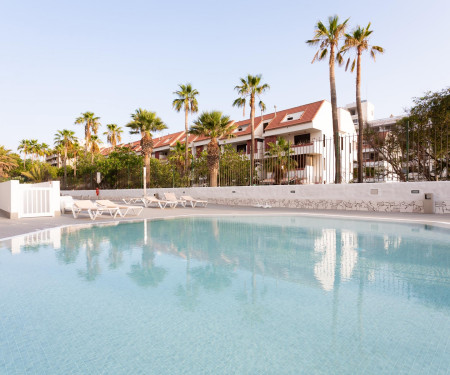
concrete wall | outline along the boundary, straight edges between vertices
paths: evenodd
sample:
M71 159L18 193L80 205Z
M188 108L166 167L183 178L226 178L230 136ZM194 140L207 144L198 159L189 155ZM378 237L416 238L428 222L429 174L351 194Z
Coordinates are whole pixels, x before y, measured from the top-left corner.
M310 209L327 209L373 211L394 212L423 212L424 193L434 193L436 213L450 213L450 182L411 182L409 183L348 184L334 185L302 185L222 187L218 188L205 187L164 189L147 189L147 195L161 194L165 192L174 192L177 196L184 195L190 195L196 198L205 199L212 203L231 205L247 205L268 204L274 207L286 207ZM143 189L131 189L127 190L104 190L99 193L102 199L119 199L129 197L140 197L143 193ZM84 191L62 191L62 195L71 195L76 198L95 199L95 190L86 190Z

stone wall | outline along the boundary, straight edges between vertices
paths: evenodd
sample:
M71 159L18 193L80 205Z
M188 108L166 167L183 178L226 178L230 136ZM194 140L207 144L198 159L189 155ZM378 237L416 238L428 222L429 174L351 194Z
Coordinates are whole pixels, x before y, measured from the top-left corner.
M450 182L440 182L379 183L375 184L307 185L285 185L226 187L212 188L208 187L153 189L147 189L147 195L161 194L165 192L174 192L177 196L188 195L217 204L250 206L261 205L269 205L273 207L287 207L307 209L349 210L391 212L424 212L423 205L425 193L430 193L434 195L436 213L450 213ZM118 200L129 197L140 197L143 193L143 189L124 189L122 190L104 190L99 193L101 198ZM82 199L96 199L95 190L85 190L83 191L62 191L62 195L70 195Z

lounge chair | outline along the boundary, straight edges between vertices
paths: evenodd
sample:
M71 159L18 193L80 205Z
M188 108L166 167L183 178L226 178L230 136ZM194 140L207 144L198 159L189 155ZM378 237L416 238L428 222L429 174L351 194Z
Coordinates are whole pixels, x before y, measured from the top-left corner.
M118 208L119 210L118 214L122 217L124 217L129 212L136 216L139 216L143 209L143 207L139 206L122 205L118 204L115 203L109 200L98 200L97 199L96 204L106 208Z
M194 208L197 206L195 205L200 205L204 207L206 207L208 203L206 200L202 200L196 199L190 196L182 196L179 198L189 203L190 203L192 208Z
M161 208L162 209L163 209L167 206L171 207L169 208L173 208L177 205L177 201L163 200L159 199L154 196L146 196L142 198L142 200L146 208L152 204L155 204Z
M72 211L72 207L74 203L73 197L71 196L60 196L60 210L63 215L66 211L67 210Z
M174 193L164 193L164 195L165 199L172 202L176 202L176 204L180 204L183 207L187 206L186 205L186 200L182 199L183 198L178 199L175 195Z
M72 207L72 211L74 218L78 218L78 215L82 212L87 212L92 220L95 220L99 216L101 216L104 212L108 212L111 216L115 218L119 212L119 208L113 208L101 207L89 200L78 200L73 203Z
M143 197L140 197L136 198L124 198L122 199L125 204L130 204L141 203L145 203L143 202L144 198Z

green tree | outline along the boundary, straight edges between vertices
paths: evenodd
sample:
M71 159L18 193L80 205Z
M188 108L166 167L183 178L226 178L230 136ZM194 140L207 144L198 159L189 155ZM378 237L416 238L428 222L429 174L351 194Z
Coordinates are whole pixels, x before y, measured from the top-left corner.
M0 146L0 179L3 179L8 177L8 172L14 168L18 166L17 158L15 158L13 154L12 155L11 150L6 149L4 146Z
M115 124L108 124L106 125L107 131L102 134L107 135L107 142L110 143L113 148L115 148L117 144L121 142L122 140L121 135L123 131L121 127Z
M80 117L76 118L75 124L83 124L85 128L85 155L87 155L88 150L90 146L91 136L93 132L96 136L100 125L100 117L96 117L93 112L86 112L82 113Z
M246 78L240 78L241 84L234 87L239 92L239 97L233 102L233 106L242 107L244 108L244 116L245 114L245 106L248 99L251 113L250 120L251 118L251 134L250 157L251 162L250 177L250 182L253 183L253 179L255 163L254 164L255 144L254 122L255 120L255 101L257 97L259 101L259 107L263 110L265 110L265 104L260 100L260 96L271 87L267 84L262 84L261 81L262 75L251 76L249 73Z
M63 130L58 130L54 137L55 142L55 146L59 146L63 148L63 158L64 178L64 186L67 187L67 162L69 149L73 146L74 142L76 142L75 132L70 130L65 129Z
M150 160L153 148L153 144L152 133L166 129L168 128L163 121L157 116L155 112L152 112L139 108L131 115L132 119L126 126L130 128L130 134L141 134L141 152L144 157L144 160L147 171L147 185L150 186Z
M185 143L187 146L185 149L185 158L184 173L186 174L188 167L189 158L188 157L188 114L198 112L198 103L196 97L200 93L195 89L193 89L191 84L187 83L186 85L179 84L179 89L173 93L177 95L177 98L173 100L172 104L174 109L178 112L184 109L185 115Z
M203 112L190 128L190 133L196 135L202 135L211 139L207 147L207 159L210 178L210 187L217 187L217 182L219 163L219 155L220 151L218 141L222 137L230 137L235 129L234 125L230 124L230 120L229 116L223 116L221 111L213 111L209 112Z
M450 137L450 87L434 92L426 92L424 96L412 99L415 105L408 111L408 115L399 120L388 132L381 133L369 128L365 128L365 138L374 152L380 155L380 159L386 161L401 181L406 181L410 179L431 181L436 180L449 179L448 167L450 163L450 150L448 141Z
M296 165L297 165L296 161L291 159L292 151L289 142L284 139L285 138L278 137L276 143L270 142L268 144L269 148L266 154L267 157L265 161L266 166L265 170L272 172L274 179L275 184L281 184L282 179L285 178L289 171L295 169Z
M335 183L341 183L342 179L341 172L341 162L339 128L337 106L337 99L335 77L335 60L337 59L338 63L342 63L342 57L339 53L339 42L344 36L348 20L348 19L341 23L340 24L338 16L328 18L328 25L324 25L320 20L316 25L313 39L306 41L306 43L312 46L320 46L311 63L322 60L329 55L329 69L330 89L332 109L333 132L334 140L335 162Z
M369 44L370 35L374 32L370 30L371 22L365 28L358 26L350 33L345 34L345 41L344 45L341 49L341 53L345 53L348 51L354 50L356 54L355 58L349 57L347 61L346 70L352 60L351 69L352 73L356 67L356 102L358 117L359 134L358 137L358 182L363 183L363 143L364 127L365 127L362 110L360 89L361 87L361 59L363 51L370 51L371 56L375 61L376 53L383 53L384 49L379 46L374 46Z
M249 184L250 180L250 161L245 153L239 152L231 145L224 145L220 158L220 178L221 186L244 186Z

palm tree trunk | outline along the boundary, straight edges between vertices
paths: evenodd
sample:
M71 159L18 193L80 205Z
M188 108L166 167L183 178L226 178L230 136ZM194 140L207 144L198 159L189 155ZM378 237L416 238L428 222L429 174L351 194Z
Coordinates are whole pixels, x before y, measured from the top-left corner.
M207 147L208 156L207 157L207 162L209 170L210 176L210 187L217 187L218 172L219 164L219 150L218 143L216 138L212 138L210 142Z
M64 187L67 188L67 148L65 148L64 151L64 159L63 163L64 169Z
M26 161L27 154L28 153L24 152L24 166L23 166L25 170L26 164L25 165Z
M330 79L330 87L332 110L333 132L334 141L335 161L335 184L341 183L341 166L340 149L339 128L337 108L337 99L335 79L335 47L336 46L332 45L330 51L329 69Z
M251 114L251 135L250 156L251 161L250 178L250 186L253 185L254 164L254 157L255 149L254 151L255 139L254 125L255 115L255 95L252 93L250 100Z
M188 109L186 106L185 111L185 160L184 171L184 175L186 175L188 168Z
M150 166L151 168L150 159L150 155L146 153L144 156L144 160L146 169L146 183L148 188L150 188L150 180L151 182L150 173Z
M357 153L358 161L358 183L363 183L363 137L364 125L362 112L361 97L360 91L361 81L361 49L358 47L357 58L356 86L356 101L358 117L359 134L358 135L358 155Z

